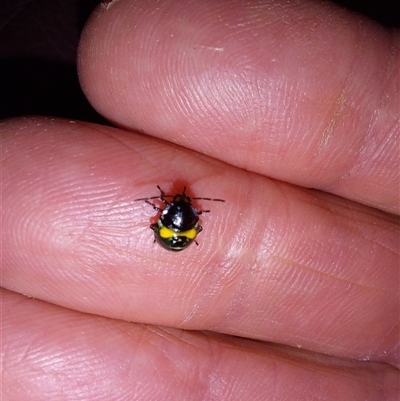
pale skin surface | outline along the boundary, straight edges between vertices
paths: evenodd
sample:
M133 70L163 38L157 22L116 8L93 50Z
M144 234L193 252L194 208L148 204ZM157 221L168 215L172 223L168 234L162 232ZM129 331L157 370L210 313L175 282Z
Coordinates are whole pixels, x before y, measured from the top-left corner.
M3 359L2 396L7 400L396 400L399 393L399 110L398 103L399 35L334 7L308 2L190 2L120 1L96 11L82 36L78 64L82 87L94 107L121 129L40 117L6 121L1 124L3 201L2 211ZM212 211L200 217L204 230L197 238L199 243L180 253L167 252L154 244L149 225L155 213L150 206L133 199L157 195L157 183L168 193L179 192L187 184L189 196L224 198L226 203L199 201L195 205Z

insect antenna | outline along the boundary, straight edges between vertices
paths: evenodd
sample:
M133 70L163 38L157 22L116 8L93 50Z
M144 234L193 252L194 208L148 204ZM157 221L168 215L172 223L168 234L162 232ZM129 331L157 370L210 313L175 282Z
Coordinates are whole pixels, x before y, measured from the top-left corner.
M132 200L136 202L137 201L145 201L151 199L158 199L161 197L159 196L154 196L152 197L140 198Z
M226 202L226 201L222 199L214 198L198 197L192 197L194 198L190 198L194 200L199 200L199 199L203 200L214 201L222 202Z

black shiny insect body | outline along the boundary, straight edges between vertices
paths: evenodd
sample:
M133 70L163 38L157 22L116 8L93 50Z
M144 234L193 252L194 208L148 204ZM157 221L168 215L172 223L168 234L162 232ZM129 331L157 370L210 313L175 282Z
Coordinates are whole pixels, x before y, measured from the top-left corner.
M199 245L195 239L199 233L203 230L199 223L199 214L211 212L208 210L197 210L192 204L192 200L202 199L204 200L224 202L226 200L199 197L191 198L186 193L186 186L181 193L174 195L166 195L158 185L157 186L161 195L152 197L135 199L135 201L144 201L152 206L153 208L161 213L158 221L150 226L154 233L154 241L165 249L172 251L180 251L185 249L193 242ZM165 205L164 209L161 208L149 201L151 199L160 199ZM169 202L166 198L172 198L172 201Z

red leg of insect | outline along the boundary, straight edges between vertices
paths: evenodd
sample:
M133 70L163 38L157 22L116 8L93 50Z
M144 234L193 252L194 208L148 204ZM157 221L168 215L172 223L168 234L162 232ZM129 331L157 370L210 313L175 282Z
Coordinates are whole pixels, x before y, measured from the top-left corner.
M197 214L200 215L204 213L207 213L211 211L209 210L201 210L197 211Z
M198 227L197 234L198 234L203 230L202 226L199 225ZM195 240L193 240L196 245L198 246L199 245L197 241Z

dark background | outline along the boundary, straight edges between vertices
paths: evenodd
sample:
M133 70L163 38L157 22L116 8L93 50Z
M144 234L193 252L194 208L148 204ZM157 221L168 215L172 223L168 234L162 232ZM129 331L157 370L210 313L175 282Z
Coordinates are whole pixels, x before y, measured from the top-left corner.
M9 117L32 114L70 118L106 124L105 120L94 111L85 98L79 86L75 63L80 33L90 14L100 1L93 0L0 0L0 119ZM400 27L400 6L398 0L339 0L333 2L361 13L389 28Z

